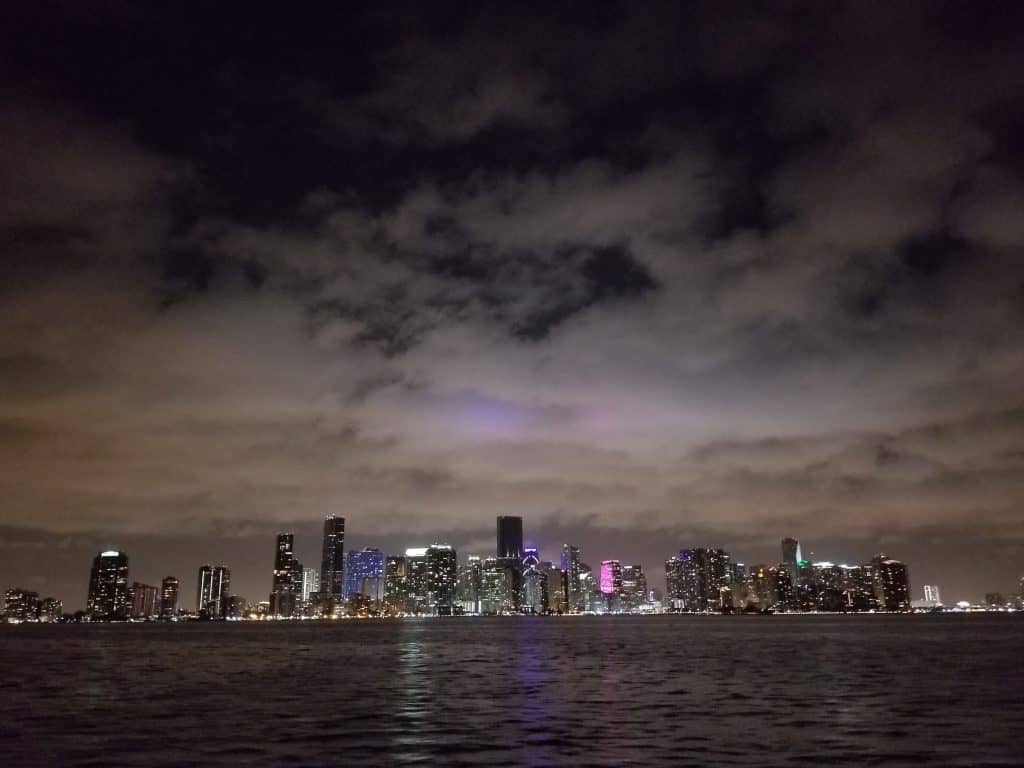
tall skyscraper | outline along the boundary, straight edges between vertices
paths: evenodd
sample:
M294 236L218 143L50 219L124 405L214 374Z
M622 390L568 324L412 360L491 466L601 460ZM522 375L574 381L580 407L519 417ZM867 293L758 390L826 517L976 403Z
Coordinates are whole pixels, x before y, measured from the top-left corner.
M87 611L94 620L119 620L127 618L130 609L128 573L128 556L122 552L110 550L99 553L94 559L90 577L89 592L87 602Z
M622 568L620 560L605 560L601 562L600 579L600 591L607 596L616 595L621 595L622 589Z
M883 553L874 557L871 564L873 572L875 596L880 608L886 611L895 612L906 612L910 610L910 591L907 567L904 563L887 557Z
M513 579L512 572L508 566L509 558L488 558L483 561L481 579L481 613L488 615L503 615L513 612L515 608L515 601L513 597L515 586Z
M938 586L930 585L926 585L923 587L924 595L924 601L931 606L941 605L941 600L939 588Z
M384 595L384 609L386 613L393 615L404 612L406 608L406 560L404 556L391 555L386 557L385 562Z
M427 613L429 604L428 593L427 548L417 547L419 548L408 548L405 553L405 567L406 571L404 588L405 592L405 612L417 615Z
M637 611L648 604L647 581L641 565L623 565L621 578L622 582L622 593L623 607L629 611Z
M363 550L349 552L347 556L345 596L347 600L352 594L360 594L369 598L376 608L383 598L385 582L385 556L381 550L374 548L364 548Z
M483 563L480 557L476 555L469 555L466 563L459 568L459 576L457 590L457 596L465 613L470 614L479 614L481 610L481 598Z
M160 605L160 615L164 617L172 617L176 615L178 611L180 586L179 579L169 576L164 578L161 584Z
M574 613L581 612L584 608L585 597L582 592L580 580L581 552L579 547L563 544L561 558L561 570L565 572L567 592L565 598L568 605L568 610Z
M803 558L799 542L795 538L787 537L782 539L781 543L782 553L782 564L789 570L791 582L795 589L800 579L800 564Z
M230 594L230 570L221 565L211 566L207 564L200 567L197 580L197 593L196 608L197 612L213 619L225 618L227 614L227 599Z
M435 544L426 550L427 596L428 611L435 615L451 615L456 601L457 571L457 559L455 549L447 544Z
M521 560L523 553L523 518L516 516L497 516L497 538L496 557L501 558L507 558Z
M324 529L322 559L320 575L320 592L325 599L340 602L345 598L344 563L345 517L330 515L324 520Z
M294 534L290 533L282 533L277 535L273 576L273 584L270 599L270 608L272 615L279 617L290 617L296 615L301 605L301 582L302 576L301 565L293 555Z

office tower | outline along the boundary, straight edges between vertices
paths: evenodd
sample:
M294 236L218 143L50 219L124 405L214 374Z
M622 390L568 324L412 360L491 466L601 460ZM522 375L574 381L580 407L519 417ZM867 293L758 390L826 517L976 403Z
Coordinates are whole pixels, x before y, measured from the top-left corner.
M476 555L469 555L466 564L460 566L457 591L459 601L465 614L479 614L482 584L482 574L483 564L481 558Z
M792 604L793 600L793 586L790 571L786 564L774 566L767 569L768 582L767 587L768 607L775 611L787 611Z
M525 548L522 564L522 577L520 603L521 610L526 613L537 614L547 612L547 575L541 568L538 549L534 548Z
M541 562L539 569L543 577L541 587L546 596L545 609L548 613L561 614L571 612L567 601L568 573L560 567L560 563L550 562Z
M878 603L875 595L874 574L873 569L870 565L846 566L846 602L851 611L869 611L878 609Z
M344 554L345 518L333 515L329 515L324 522L324 528L322 561L320 575L320 591L324 599L328 601L339 602L344 599Z
M131 586L131 617L135 619L144 619L156 616L158 611L158 587L151 585L135 582Z
M271 612L276 617L291 617L297 614L301 603L301 567L293 553L294 535L290 533L277 534L272 589L270 598Z
M601 562L600 577L600 590L605 596L622 595L622 567L619 560L605 560Z
M449 544L439 544L435 543L426 550L427 594L428 612L434 615L451 615L456 601L457 571L457 559L455 550Z
M4 603L4 611L8 619L21 622L38 620L40 614L41 606L38 593L20 588L13 588L6 591Z
M427 548L408 548L405 553L406 574L405 579L405 612L418 615L428 612L429 599L428 595Z
M873 572L875 597L879 607L883 610L891 612L905 612L910 610L909 585L908 571L906 565L899 561L886 557L883 553L874 557L871 564Z
M384 595L384 610L391 615L395 615L405 611L406 599L406 562L405 557L392 555L385 558Z
M567 593L565 597L568 605L568 610L574 613L584 611L584 596L581 589L580 580L581 551L579 547L563 544L561 558L561 570L566 573Z
M930 607L941 605L941 598L938 586L930 585L926 585L923 587L924 597L924 602Z
M515 601L513 597L514 583L512 569L508 568L508 558L488 558L483 561L481 577L481 613L489 615L505 615L515 611Z
M685 611L684 591L685 587L684 580L684 571L682 562L678 556L672 556L665 561L665 582L666 586L665 595L667 609L673 611Z
M360 594L369 598L374 608L383 599L385 575L385 556L381 550L374 548L365 548L360 551L349 552L347 556L346 569L346 600L352 595Z
M230 593L230 570L221 565L211 566L207 564L200 567L197 580L197 594L196 609L198 613L208 618L218 619L226 617L227 605L226 600Z
M497 516L497 541L496 556L500 558L521 559L523 555L523 518L516 516Z
M782 564L790 571L790 580L795 591L800 582L800 565L803 558L799 542L794 538L787 537L782 539L781 543L782 553Z
M180 583L178 579L169 575L163 579L161 584L160 601L160 615L164 617L172 617L177 615L179 601Z
M128 572L128 556L122 552L110 550L99 553L94 559L90 576L89 592L87 602L87 611L93 620L122 620L127 618L130 610Z
M319 592L319 572L314 568L304 567L303 572L302 593L301 597L303 604L309 604L314 594Z
M63 611L62 601L52 597L47 597L40 603L39 618L40 622L54 622L61 619Z
M637 611L648 605L647 581L641 565L622 565L622 592L623 608L628 611Z

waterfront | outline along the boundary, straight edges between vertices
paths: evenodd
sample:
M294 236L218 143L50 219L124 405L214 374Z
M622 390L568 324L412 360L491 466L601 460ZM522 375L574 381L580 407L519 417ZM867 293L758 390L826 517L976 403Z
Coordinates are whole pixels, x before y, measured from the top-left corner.
M12 765L180 766L465 764L540 765L792 765L824 762L836 765L1020 765L1019 734L1024 731L1024 622L1016 615L944 616L601 617L386 620L382 621L0 626L2 740Z

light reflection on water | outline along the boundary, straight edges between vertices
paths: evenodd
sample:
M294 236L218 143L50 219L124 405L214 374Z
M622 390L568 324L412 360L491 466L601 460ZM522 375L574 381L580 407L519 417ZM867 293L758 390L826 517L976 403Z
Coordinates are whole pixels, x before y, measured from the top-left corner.
M1024 731L1024 617L648 617L457 619L312 623L134 625L130 626L0 626L0 739L11 766L181 766L485 764L500 765L793 765L822 762L834 765L1020 765L1019 734Z

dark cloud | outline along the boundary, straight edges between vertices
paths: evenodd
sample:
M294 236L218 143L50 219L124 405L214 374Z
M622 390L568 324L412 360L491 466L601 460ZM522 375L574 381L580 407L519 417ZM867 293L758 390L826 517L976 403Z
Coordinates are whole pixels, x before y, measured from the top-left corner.
M348 515L355 540L396 548L434 537L485 550L494 514L523 514L541 547L578 539L589 552L641 560L654 570L677 545L720 542L747 559L774 559L777 538L795 533L831 559L864 558L881 546L911 561L912 572L964 593L1007 588L1021 543L1024 347L1024 154L1020 149L1024 19L1019 5L796 3L774 7L611 3L598 6L395 6L332 17L146 7L14 11L3 29L0 126L0 269L0 487L8 541L54 552L45 574L27 558L7 560L0 577L11 582L43 578L72 595L93 548L118 541L148 577L191 573L201 560L227 561L252 598L269 578L269 536L279 527L295 528L315 559L316 522L328 511Z

